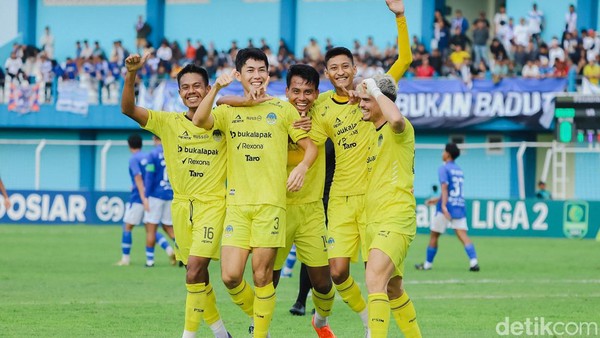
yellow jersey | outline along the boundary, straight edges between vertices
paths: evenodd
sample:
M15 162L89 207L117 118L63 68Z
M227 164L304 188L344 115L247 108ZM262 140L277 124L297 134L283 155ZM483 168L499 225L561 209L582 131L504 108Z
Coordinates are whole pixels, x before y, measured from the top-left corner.
M216 127L209 131L197 127L186 117L186 113L168 112L148 110L148 121L143 128L153 133L162 140L167 172L175 197L185 197L190 196L205 201L225 198L226 160L226 141L224 133Z
M323 144L328 136L334 142L336 167L330 192L330 196L348 196L365 194L366 184L366 161L370 134L374 129L372 123L362 121L362 113L358 105L346 105L347 98L339 98L332 89L319 95L315 103L316 112L313 117L313 125L310 135L317 145ZM397 81L401 78L412 62L406 16L396 18L398 37L398 48L399 56L387 73Z
M387 122L377 130L372 131L371 143L367 160L368 177L366 200L367 224L383 222L390 219L403 219L415 216L416 204L413 192L414 176L415 143L414 128L405 117L405 130L400 133L395 133ZM414 229L407 229L407 233L414 233Z
M345 102L340 101L333 90L319 95L316 106L316 113L313 117L313 123L309 136L319 145L323 145L328 137L333 141L335 153L336 167L330 192L330 196L349 196L365 194L366 185L366 159L368 147L368 137L374 128L372 124L362 120L362 113L358 105L349 105Z
M294 142L308 136L305 131L293 128L292 124L294 120L298 119L298 113L290 103L275 98L266 102L250 107L234 107L227 105L221 105L215 108L212 112L214 119L214 129L223 130L227 141L227 205L272 205L286 209L286 197L288 136Z
M325 169L326 165L325 144L321 143L322 144L317 144L318 156L313 165L308 170L305 176L304 184L300 191L296 192L287 192L287 204L294 205L310 203L322 200L325 183ZM297 144L290 142L288 145L288 151L293 152L300 151ZM312 118L317 111L313 108L308 112L308 116ZM288 164L287 170L288 174L295 168L295 165Z

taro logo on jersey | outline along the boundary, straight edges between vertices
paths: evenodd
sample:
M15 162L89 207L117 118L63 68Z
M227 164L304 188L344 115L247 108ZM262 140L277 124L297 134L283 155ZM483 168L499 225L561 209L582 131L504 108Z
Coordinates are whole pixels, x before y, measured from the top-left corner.
M224 236L227 237L231 237L233 233L234 228L233 227L232 225L227 225L225 229L225 231Z
M267 115L266 120L269 125L274 125L276 123L277 119L277 115L275 113L271 112Z
M380 134L378 138L378 147L381 147L381 145L383 141L383 134Z
M212 135L215 142L221 142L223 137L223 135L221 131L217 129L213 131L213 135Z
M188 133L189 132L185 131L178 137L181 139L191 140L191 138Z

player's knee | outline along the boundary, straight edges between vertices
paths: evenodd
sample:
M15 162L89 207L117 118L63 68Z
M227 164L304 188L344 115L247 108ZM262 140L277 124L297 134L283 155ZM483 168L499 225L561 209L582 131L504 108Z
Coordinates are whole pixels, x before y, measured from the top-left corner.
M318 293L325 294L329 293L332 287L332 283L330 279L328 278L326 279L320 279L313 283L313 286L314 290L318 292Z
M382 278L382 273L377 273L372 270L367 270L365 274L365 280L367 287L369 293L387 293L387 288L388 280Z
M241 274L237 274L228 272L226 271L222 271L221 277L224 284L228 289L232 289L238 286L242 283L243 277Z
M345 269L335 269L333 268L329 271L331 271L331 278L333 282L334 283L339 285L346 281L349 277L349 271Z
M253 280L255 285L261 287L266 285L272 282L273 280L273 276L272 271L270 271L263 269L255 269L253 272Z

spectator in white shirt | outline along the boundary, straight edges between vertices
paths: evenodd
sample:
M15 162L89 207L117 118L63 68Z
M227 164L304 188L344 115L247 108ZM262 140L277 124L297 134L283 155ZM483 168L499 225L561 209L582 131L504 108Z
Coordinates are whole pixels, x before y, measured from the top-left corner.
M50 30L49 26L45 26L45 31L40 40L41 50L45 52L46 56L50 59L53 59L54 55L54 38L50 31Z
M554 66L555 59L559 59L559 60L564 62L565 58L565 53L563 49L559 46L559 42L557 38L555 36L551 42L551 46L549 50L549 63L550 67Z
M520 45L526 47L530 39L530 34L529 29L524 18L520 18L520 22L514 29L514 34L515 44Z
M8 83L15 79L18 79L18 76L23 73L22 66L23 68L23 63L21 59L17 57L15 52L12 52L9 59L6 60L4 67L6 71L6 73L7 83Z
M506 13L506 9L504 5L499 6L499 12L494 15L494 31L496 36L498 36L502 26L506 25L508 22L508 16Z
M537 9L537 5L538 4L534 3L532 9L528 15L528 21L529 25L530 33L535 42L539 45L541 38L541 34L543 27L543 22L544 18L543 16L543 12Z
M528 59L526 64L523 66L522 73L522 77L527 78L539 78L540 75L538 66L537 65L533 60L529 59Z
M575 5L571 4L568 11L565 15L566 24L565 29L566 27L565 31L573 33L573 32L577 30L577 14L575 11Z
M88 40L84 40L83 43L83 47L81 51L80 57L83 59L87 59L91 57L93 53L93 49L91 47L88 42Z

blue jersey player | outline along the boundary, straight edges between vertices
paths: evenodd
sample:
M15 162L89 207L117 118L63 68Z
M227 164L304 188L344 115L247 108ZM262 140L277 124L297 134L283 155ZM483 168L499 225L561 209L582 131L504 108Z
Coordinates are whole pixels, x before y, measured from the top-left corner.
M458 238L463 244L470 261L470 270L475 272L480 270L475 249L473 244L467 234L466 209L463 194L464 175L462 169L454 162L460 155L460 150L457 145L453 143L448 143L445 147L442 157L444 164L438 170L438 174L441 187L441 197L432 198L427 200L426 204L431 205L437 202L436 207L436 214L433 220L430 231L430 241L427 248L426 259L424 263L414 266L419 270L428 270L432 268L433 261L438 249L438 237L445 232L446 228L454 229Z
M129 160L129 173L132 181L131 194L125 210L121 247L122 247L122 259L116 263L120 266L126 266L130 264L130 254L132 242L132 230L135 225L142 223L145 210L149 210L149 205L146 196L145 188L143 179L145 174L145 167L147 163L147 155L141 151L142 147L142 138L137 134L132 134L128 139L128 145L132 155Z
M172 264L176 264L175 254L167 239L159 232L157 232L158 224L162 225L164 231L168 234L171 239L174 239L173 224L171 214L171 206L173 198L173 191L168 178L165 162L163 147L160 138L153 136L155 146L150 152L147 157L147 163L145 169L144 183L148 200L149 209L144 216L144 221L146 229L146 266L150 267L154 266L154 247L157 242L166 252Z

